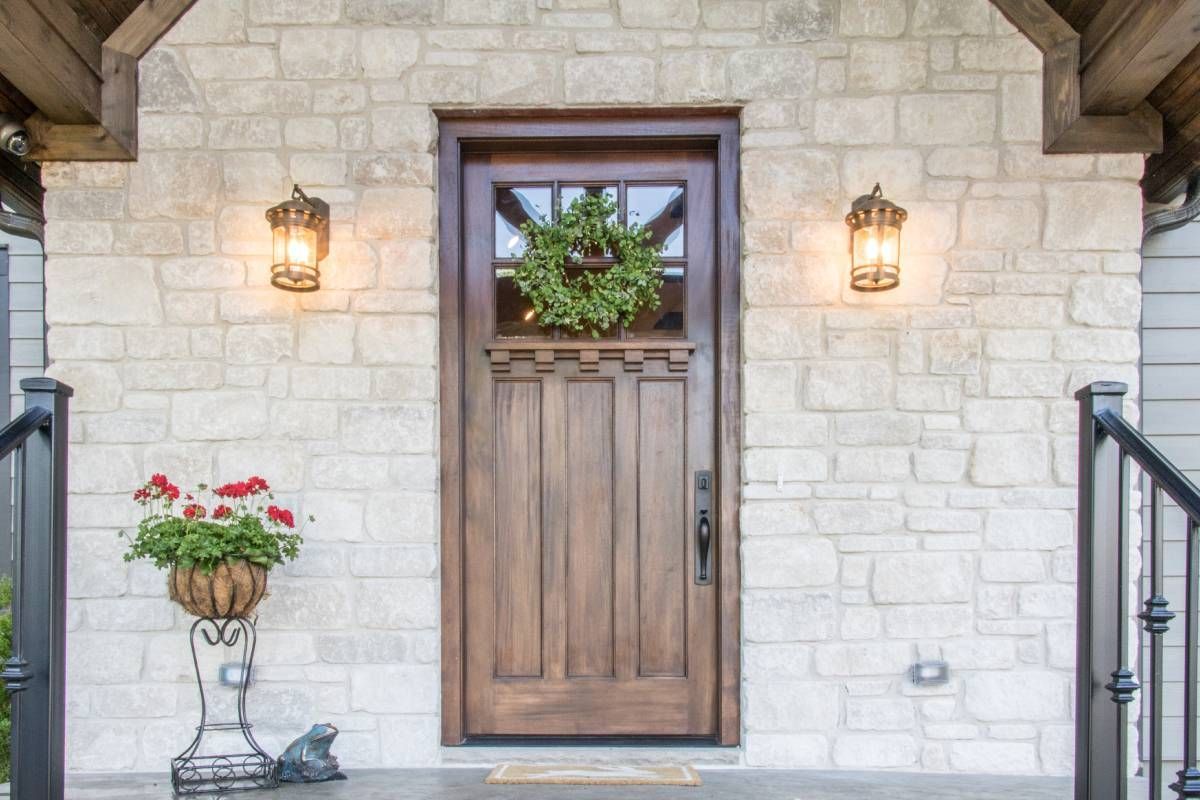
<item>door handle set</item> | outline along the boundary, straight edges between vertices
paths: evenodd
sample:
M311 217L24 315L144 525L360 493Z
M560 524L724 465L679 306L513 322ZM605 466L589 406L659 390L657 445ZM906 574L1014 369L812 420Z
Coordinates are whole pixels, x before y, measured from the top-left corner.
M695 530L695 584L700 585L710 585L712 581L711 556L713 541L712 504L713 484L712 471L700 470L695 473L694 502Z

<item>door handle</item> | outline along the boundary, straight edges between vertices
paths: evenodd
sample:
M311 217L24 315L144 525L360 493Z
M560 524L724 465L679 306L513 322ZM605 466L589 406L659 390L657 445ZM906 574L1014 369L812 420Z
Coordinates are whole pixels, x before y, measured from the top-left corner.
M702 470L695 473L695 584L700 585L710 585L712 581L712 571L710 566L712 547L712 524L711 520L712 498L712 471Z

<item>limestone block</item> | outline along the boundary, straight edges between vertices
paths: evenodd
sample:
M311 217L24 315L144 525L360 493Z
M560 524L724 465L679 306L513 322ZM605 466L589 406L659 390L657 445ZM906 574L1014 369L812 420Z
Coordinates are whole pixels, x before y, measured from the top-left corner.
M326 367L294 367L291 371L293 396L302 399L350 400L355 399L366 399L370 392L370 373L366 369Z
M120 405L123 389L121 378L115 367L105 364L74 362L58 362L47 368L46 375L64 382L73 388L75 392L71 402L71 409L77 412L104 412L116 410Z
M1039 75L1005 75L1001 82L1001 137L1007 142L1036 142L1041 139L1042 131L1041 116L1038 112L1042 101L1042 81Z
M908 515L908 528L915 531L948 533L955 532L972 532L979 531L981 527L980 516L975 511L952 510L936 508L913 509Z
M828 765L828 742L825 736L814 734L779 734L749 733L744 736L746 751L746 760L748 766L791 768L795 769L820 768Z
M735 52L729 59L729 75L732 98L742 100L769 99L775 100L810 96L815 88L817 71L815 58L800 49L753 49Z
M1074 771L1074 751L1075 739L1073 726L1065 725L1054 725L1042 727L1039 745L1039 752L1043 770L1052 775L1071 775Z
M433 235L433 192L426 188L373 188L363 191L358 212L356 235L361 238L398 239L427 237Z
M431 404L406 403L383 406L352 406L343 408L341 412L341 444L347 452L371 453L413 453L432 452L433 446L435 413Z
M884 609L885 629L888 637L898 639L920 639L924 640L969 635L973 632L974 614L969 606L928 606L918 605Z
M987 389L989 395L995 397L1038 397L1057 398L1062 396L1066 371L1064 367L1056 364L1028 365L1006 364L995 364L989 367Z
M437 669L429 666L403 665L361 665L353 668L350 673L351 710L393 714L436 713L438 709L439 683L439 673Z
M952 669L970 670L985 669L1005 670L1015 665L1015 647L1012 641L992 638L982 639L965 638L941 642L942 657L950 663Z
M72 537L68 557L68 598L103 598L120 596L126 591L129 569L122 559L125 544L109 531L72 530ZM96 524L94 520L87 524Z
M125 351L122 329L96 326L54 327L47 332L47 347L51 360L110 361L120 359Z
M119 726L107 721L72 718L69 728L66 748L67 758L67 769L72 771L133 770L138 756L138 732L134 727Z
M872 581L872 595L877 603L885 604L906 603L945 603L970 601L972 594L973 569L970 556L951 553L894 553L881 555L877 558Z
M379 719L380 749L383 765L387 767L403 767L432 766L438 764L439 742L439 721L437 715L423 716L405 715L403 716L384 716Z
M932 332L928 338L928 349L930 361L930 372L934 374L958 374L969 375L979 373L982 347L981 333L977 330L948 330Z
M1086 276L1077 279L1071 292L1070 303L1070 313L1073 320L1082 324L1103 327L1135 328L1138 323L1141 307L1141 290L1137 278L1120 276Z
M1021 671L985 672L973 674L965 678L965 708L978 719L989 722L1011 720L1023 722L1060 719L1067 714L1067 681L1062 675L1054 672L1025 670Z
M919 151L906 149L881 149L872 148L864 150L854 150L846 152L842 161L842 183L850 191L868 192L874 182L880 182L889 196L902 198L918 193L924 180L922 156ZM838 238L838 245L844 245L846 231L841 228L830 228L831 238ZM911 228L906 224L903 237L906 247L910 241ZM916 222L916 215L910 213L910 222Z
M1041 213L1037 204L1029 200L1017 199L980 199L967 201L964 206L961 235L964 246L985 249L1005 249L1026 248L1035 246L1039 240Z
M395 78L401 76L406 70L417 62L420 42L417 32L408 30L386 29L369 29L362 32L360 58L364 75L369 78ZM390 4L398 8L403 8L403 4Z
M293 352L293 330L291 325L242 325L231 328L226 337L226 359L230 364L271 364L290 357Z
M187 61L193 77L201 81L232 79L248 80L253 79L268 79L276 77L275 59L270 48L258 46L230 47L195 47L187 49Z
M1045 422L1045 414L1041 403L1031 400L969 400L964 404L963 425L966 430L977 432L1033 432L1042 430Z
M885 407L889 400L892 378L890 371L886 365L880 362L817 362L810 366L805 389L805 404L809 409L847 411L876 409Z
M901 98L899 106L900 138L911 144L925 145L936 144L958 145L985 144L993 140L996 124L996 111L995 102L991 95L941 93L937 94L908 95Z
M988 512L985 525L986 541L989 547L999 550L1031 551L1036 550L1053 550L1071 545L1074 537L1074 521L1069 511L1040 509L1036 510L997 509Z
M265 429L267 424L266 399L261 394L250 392L228 392L188 391L175 396L172 411L172 429L175 436L183 440L219 440L257 438Z
M772 682L749 684L745 690L746 703L745 722L747 730L773 732L778 731L791 732L798 728L812 730L823 730L837 726L839 697L834 685L817 685L807 682L794 683Z
M832 596L827 593L816 593L793 590L755 590L744 593L743 623L746 642L797 642L826 640L833 637L836 626L836 614Z
M300 323L298 334L299 347L298 354L301 361L316 363L348 364L352 362L354 355L355 320L347 315L306 316Z
M917 0L912 19L912 34L919 36L941 36L986 35L991 32L990 13L989 3L984 0Z
M749 214L756 217L786 219L807 219L827 217L835 212L839 203L839 181L836 157L827 152L806 150L752 151L743 156L743 183L744 201Z
M1046 439L1041 436L1025 434L1017 435L982 435L976 440L971 459L971 479L977 484L984 486L1004 486L1033 484L1042 482L1048 477L1049 451Z
M782 308L751 308L746 311L743 326L744 346L746 357L754 359L790 359L816 356L820 354L821 341L820 330L821 316L818 312L804 309Z
M960 380L953 378L902 377L897 380L896 395L896 404L898 408L908 411L956 411L962 404L962 388Z
M752 362L743 367L744 402L746 411L751 412L787 411L795 408L797 396L797 374L795 366L789 363L774 363Z
M816 414L790 413L756 413L747 415L744 442L748 446L803 447L823 445L828 441L828 421L826 417Z
M851 46L848 73L848 85L851 90L863 92L892 93L918 90L925 87L928 67L928 44L919 41L886 42L876 41L856 42ZM866 2L858 2L860 8ZM843 16L843 28L847 22Z
M823 586L835 582L837 573L837 557L831 542L790 537L750 538L742 544L744 584L747 588L796 588Z
M852 730L883 731L908 730L915 727L916 714L913 702L907 698L881 698L851 697L846 700L846 727Z
M60 257L49 258L45 266L46 302L46 322L52 325L83 325L97 323L112 325L153 325L162 322L162 309L153 275L153 263L147 258L99 257Z
M857 482L896 482L905 480L911 473L910 457L907 450L876 450L842 450L837 453L836 460L835 479L839 481Z
M129 214L135 218L167 217L180 219L210 217L215 213L220 184L219 162L215 156L201 152L155 152L143 154L136 163L130 167Z
M700 17L700 9L698 0L663 0L662 2L646 3L639 0L617 0L622 26L634 28L653 28L690 29L696 25Z
M1141 197L1136 183L1094 182L1049 183L1044 188L1047 204L1043 245L1050 250L1138 250L1141 234Z
M420 367L375 368L372 377L372 396L379 399L402 400L436 400L438 395L437 374L432 368Z
M895 136L895 98L887 96L865 98L824 98L817 101L815 109L814 139L819 143L845 145L884 144L891 142Z
M878 675L899 676L910 666L913 653L910 644L895 642L845 644L837 643L817 645L815 655L815 669L819 676L869 676Z
M745 463L744 478L749 481L756 481L774 483L778 481L822 481L827 479L828 471L826 455L816 450L762 448L748 449L744 457Z
M354 587L356 616L359 625L366 628L391 630L398 629L415 629L435 627L438 618L437 585L434 580L409 578L387 580L375 579L355 581Z
M364 364L405 364L428 365L433 363L437 340L437 326L434 318L421 316L366 317L358 323L357 344L358 351Z
M893 531L903 523L903 513L900 506L893 503L873 501L822 502L813 508L813 515L818 531L824 534L877 534Z
M438 508L436 495L420 492L388 492L371 494L367 504L365 523L371 538L380 541L431 542L436 541L437 533Z
M920 436L920 419L916 415L890 412L883 412L839 414L835 416L836 440L840 445L900 445L917 443Z
M967 455L961 451L947 450L918 450L913 454L914 464L914 473L918 481L922 483L951 483L958 482L964 476L967 466Z
M377 108L371 111L371 142L377 148L387 150L408 150L416 152L426 152L431 148L433 141L433 129L430 114L425 106L390 106Z
M784 42L788 43L825 40L830 36L833 29L836 3L832 0L769 0L766 5L764 29L764 37L769 42Z
M885 37L898 37L904 33L907 20L907 3L902 0L842 0L839 31L844 36Z
M67 653L67 669L68 681L96 685L133 684L139 682L144 652L144 637L133 633L106 632L97 634L78 632L71 636L71 645Z
M535 12L534 0L446 0L445 13L445 21L454 24L471 24L480 25L493 24L518 25L532 23Z
M73 467L69 474L69 488L71 492L103 494L131 492L141 484L143 479L140 453L131 448L119 446L72 443L69 448L70 463Z
M590 56L570 59L564 64L564 74L566 98L568 103L591 103L602 104L625 103L648 103L653 101L655 86L655 62L651 58L624 56Z
M724 53L716 52L687 52L662 54L659 70L659 100L668 103L701 103L722 100L727 96L726 67L727 58Z
M145 55L139 62L138 97L138 110L171 113L196 112L201 111L202 104L198 88L189 75L179 54L168 48L157 48Z
M485 102L521 104L548 104L557 98L556 77L558 62L554 57L523 53L518 55L502 54L487 57L483 62L480 77L480 99Z
M167 33L163 38L163 42L169 44L211 44L239 42L245 39L245 23L244 4L239 0L199 0Z
M952 742L950 749L950 761L952 770L976 774L1033 774L1037 772L1037 755L1033 744L1017 742L972 741Z
M337 22L339 13L339 0L255 0L249 0L249 18L252 23L263 25L282 24L287 25L319 24Z
M391 25L402 24L429 25L435 21L439 4L436 0L345 0L344 13L347 19L359 22Z

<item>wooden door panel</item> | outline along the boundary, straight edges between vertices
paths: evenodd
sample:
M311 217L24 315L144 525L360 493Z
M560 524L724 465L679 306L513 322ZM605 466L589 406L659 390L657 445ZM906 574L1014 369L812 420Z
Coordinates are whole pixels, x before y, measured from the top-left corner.
M479 154L463 163L464 248L463 323L464 402L465 732L469 735L715 735L717 731L717 585L697 585L694 579L693 473L716 468L716 426L713 161L707 153L621 153L515 155ZM495 294L498 276L513 266L493 228L497 187L615 185L624 204L627 187L655 181L683 186L686 245L671 265L683 276L683 329L667 334L622 331L600 341L533 328L532 340L499 335ZM497 357L498 349L532 341L536 347ZM511 205L515 193L507 188L499 194Z
M681 380L638 380L637 436L638 514L637 533L637 550L640 659L638 674L644 677L683 677L686 673L687 635L686 606L687 584L691 571L687 559L689 526L685 509L686 421L685 383Z
M498 381L494 385L495 455L494 477L495 533L495 675L503 677L538 676L542 675L542 423L541 381Z
M613 478L613 382L609 380L568 380L566 404L567 429L566 444L567 463L565 476L567 499L566 551L567 659L566 675L570 677L611 677L615 676L613 505L615 500Z

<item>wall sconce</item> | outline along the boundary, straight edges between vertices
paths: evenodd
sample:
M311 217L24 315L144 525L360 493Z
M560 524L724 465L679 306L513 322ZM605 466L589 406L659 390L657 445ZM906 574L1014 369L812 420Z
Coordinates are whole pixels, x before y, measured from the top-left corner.
M320 287L318 262L328 255L329 244L330 206L321 199L308 197L298 185L294 185L292 198L267 210L266 217L272 228L273 244L273 259L271 269L271 285L288 291L305 292L315 291Z
M851 229L851 249L852 263L851 286L853 290L867 292L893 289L899 285L900 273L900 230L907 217L907 211L882 197L880 185L876 183L872 192L853 201L851 211L844 220Z

